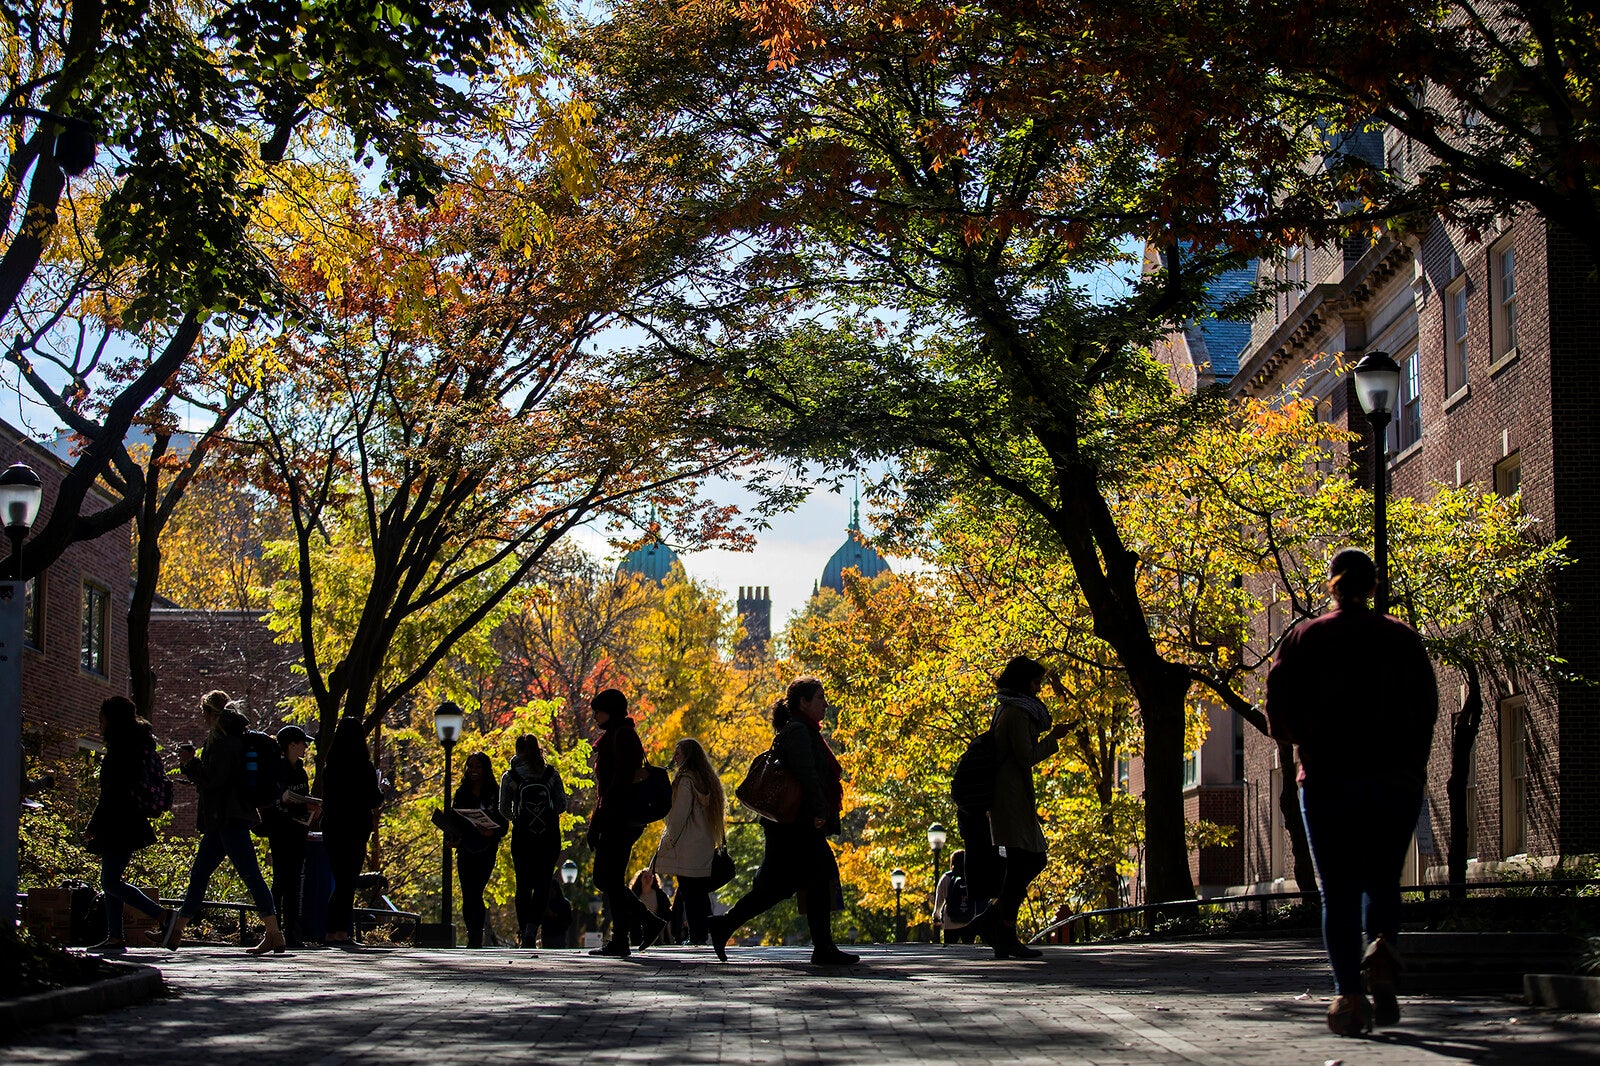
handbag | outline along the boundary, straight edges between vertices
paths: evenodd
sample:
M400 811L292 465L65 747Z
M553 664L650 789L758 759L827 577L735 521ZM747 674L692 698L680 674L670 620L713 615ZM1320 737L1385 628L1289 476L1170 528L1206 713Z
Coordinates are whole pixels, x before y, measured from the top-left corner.
M754 759L746 776L735 791L736 798L758 816L780 823L793 823L799 815L803 799L800 783L793 773L787 769L774 751L768 750Z
M636 827L642 827L664 819L671 809L672 791L670 776L665 769L646 763L635 775L629 794L628 810L630 824Z
M715 848L712 859L710 878L710 890L714 892L731 882L736 872L735 864L724 843Z

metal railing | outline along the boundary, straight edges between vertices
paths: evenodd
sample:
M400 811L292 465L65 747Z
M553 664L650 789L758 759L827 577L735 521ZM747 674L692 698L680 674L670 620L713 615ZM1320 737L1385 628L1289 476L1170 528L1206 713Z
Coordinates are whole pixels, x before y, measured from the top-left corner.
M1096 909L1072 914L1047 925L1031 938L1029 943L1038 942L1061 929L1065 943L1074 943L1092 919L1110 920L1127 915L1152 916L1164 914L1200 913L1201 909L1243 910L1255 905L1265 913L1269 905L1289 901L1319 904L1320 894L1315 891L1298 892L1271 892L1211 897L1159 903ZM1509 894L1498 898L1530 897L1545 898L1571 897L1579 888L1600 886L1600 878L1553 878L1504 881L1480 881L1461 883L1434 883L1402 887L1402 901L1408 896L1420 897L1420 903L1442 902L1440 896L1458 899L1474 894L1492 891ZM1148 929L1152 923L1144 919L1138 925Z

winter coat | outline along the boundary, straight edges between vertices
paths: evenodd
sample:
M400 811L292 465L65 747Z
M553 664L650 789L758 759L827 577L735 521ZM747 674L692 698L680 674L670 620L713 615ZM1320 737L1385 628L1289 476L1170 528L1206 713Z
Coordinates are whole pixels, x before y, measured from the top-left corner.
M799 781L802 795L801 812L797 820L806 825L818 817L824 820L822 831L826 835L838 834L841 828L842 793L827 771L834 758L819 732L797 719L792 719L774 734L773 750L782 763Z
M519 833L524 831L517 826L517 804L522 787L527 783L542 782L549 791L553 809L557 816L567 810L567 798L562 780L557 770L547 763L543 763L537 768L532 767L521 755L512 759L510 767L502 776L499 797L499 811L503 819ZM551 817L552 833L559 836L559 817Z
M201 752L182 767L182 773L196 785L198 796L197 826L203 833L221 830L231 823L256 824L259 819L256 809L248 797L243 735L248 729L248 719L238 711L224 709L206 740Z
M1437 680L1420 636L1405 623L1362 607L1336 610L1297 625L1282 639L1267 679L1266 711L1273 737L1297 744L1302 780L1377 779L1408 787L1423 787L1438 710ZM1348 680L1353 664L1359 664L1361 683L1357 687Z
M108 745L100 766L98 801L85 830L92 838L86 845L93 854L131 853L155 843L156 836L148 820L139 810L135 801L135 791L142 785L149 757L156 747L154 736L145 733L137 745L131 744Z
M476 797L465 784L459 786L452 799L452 807L462 809L478 809L486 814L497 823L497 830L489 835L482 834L473 826L463 833L460 844L460 850L471 855L496 850L509 829L509 822L500 814L500 792L489 782L485 782L484 792Z
M697 790L688 774L680 774L673 785L672 803L659 842L654 865L657 874L691 877L710 877L714 849L722 842L713 837L711 828L710 795Z
M1038 852L1046 852L1046 841L1038 818L1032 768L1058 750L1057 740L1047 735L1022 707L1003 700L994 720L992 728L995 740L996 773L993 805L988 815L994 845Z

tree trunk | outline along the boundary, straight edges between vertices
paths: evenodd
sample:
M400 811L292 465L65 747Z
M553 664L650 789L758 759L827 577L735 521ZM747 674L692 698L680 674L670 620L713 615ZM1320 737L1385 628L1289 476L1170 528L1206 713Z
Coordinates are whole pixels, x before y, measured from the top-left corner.
M1450 773L1446 786L1450 825L1447 847L1447 876L1451 885L1464 886L1467 872L1469 834L1471 813L1467 806L1467 784L1471 778L1475 754L1475 745L1481 729L1484 708L1480 673L1475 663L1469 662L1460 664L1467 681L1467 695L1462 707L1453 717ZM1465 887L1451 889L1452 898L1465 899Z
M1294 875L1300 892L1320 892L1298 796L1298 769L1292 744L1278 741L1279 764L1282 768L1280 792L1276 798L1285 828L1290 838Z
M156 461L166 449L166 438L158 438L152 448L152 457L135 520L136 534L135 578L127 615L127 634L131 697L142 717L151 719L155 701L156 678L151 665L150 644L150 616L161 569L161 553L159 531L160 475Z
M1194 898L1194 883L1191 875L1182 778L1186 751L1184 746L1188 671L1160 660L1138 669L1127 663L1130 682L1136 693L1144 734L1144 804L1146 871L1146 900L1154 904Z

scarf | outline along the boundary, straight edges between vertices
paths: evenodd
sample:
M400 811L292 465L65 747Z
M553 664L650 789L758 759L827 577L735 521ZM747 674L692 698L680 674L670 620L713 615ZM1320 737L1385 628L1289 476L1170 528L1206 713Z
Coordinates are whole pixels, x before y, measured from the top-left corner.
M1023 710L1027 715L1036 733L1042 733L1050 728L1052 724L1050 712L1040 700L1035 697L1014 690L1000 689L997 693L998 704L996 716L1000 708L1011 707Z
M811 721L803 715L796 714L794 718L810 729L821 743L825 762L823 777L826 783L831 783L834 796L842 796L842 768L831 748L821 733L821 723Z

